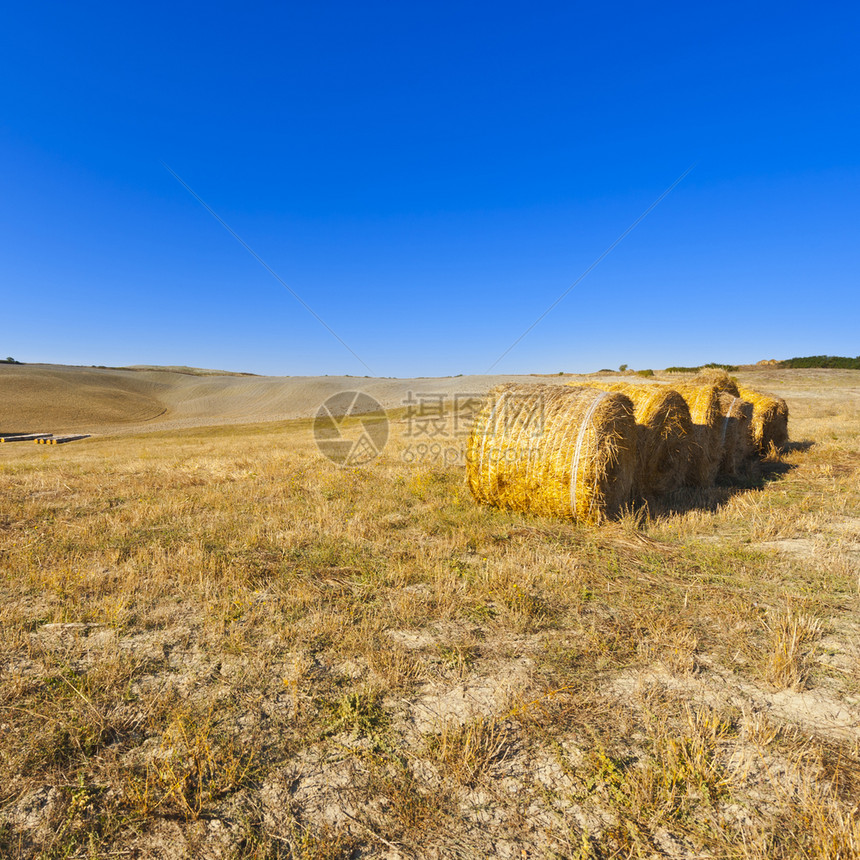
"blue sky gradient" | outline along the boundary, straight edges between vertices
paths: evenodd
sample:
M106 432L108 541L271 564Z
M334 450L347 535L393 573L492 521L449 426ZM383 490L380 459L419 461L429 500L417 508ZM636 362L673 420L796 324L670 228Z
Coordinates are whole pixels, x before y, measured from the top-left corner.
M860 8L847 4L735 4L699 8L688 4L428 3L72 4L50 2L7 6L0 43L0 241L1 351L22 360L85 364L183 364L276 374L439 375L483 372L692 163L696 167L594 271L495 368L499 372L589 371L625 363L639 368L827 353L860 354L860 99L860 62L856 48ZM367 369L272 278L164 168L162 161L179 174L360 356Z

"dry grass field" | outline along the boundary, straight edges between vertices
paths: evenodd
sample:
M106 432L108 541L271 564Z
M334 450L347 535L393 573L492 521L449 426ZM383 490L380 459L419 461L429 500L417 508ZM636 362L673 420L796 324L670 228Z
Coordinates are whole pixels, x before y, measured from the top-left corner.
M615 858L860 858L860 371L767 371L740 373L743 382L785 396L791 409L791 450L766 462L744 485L680 493L665 510L632 511L620 521L597 529L475 506L465 486L463 466L412 456L402 412L382 457L360 468L341 469L318 455L307 420L104 436L65 446L0 445L0 856L4 858Z

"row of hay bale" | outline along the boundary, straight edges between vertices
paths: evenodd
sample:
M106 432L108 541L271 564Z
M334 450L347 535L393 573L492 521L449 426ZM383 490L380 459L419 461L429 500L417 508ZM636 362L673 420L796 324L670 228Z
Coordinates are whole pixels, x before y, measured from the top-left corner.
M89 434L81 434L77 435L71 435L55 436L51 435L44 438L39 438L35 440L36 444L55 445L64 444L89 438Z
M467 481L476 500L500 507L594 523L615 515L634 500L659 497L686 486L709 487L718 479L733 480L741 476L750 461L786 444L788 412L785 401L740 387L726 374L707 374L683 385L586 383L573 386L505 384L492 389L473 426L467 448Z
M52 445L63 444L74 441L90 438L89 434L65 435L55 436L49 433L41 434L16 434L0 435L0 443L27 442L34 442L38 444Z

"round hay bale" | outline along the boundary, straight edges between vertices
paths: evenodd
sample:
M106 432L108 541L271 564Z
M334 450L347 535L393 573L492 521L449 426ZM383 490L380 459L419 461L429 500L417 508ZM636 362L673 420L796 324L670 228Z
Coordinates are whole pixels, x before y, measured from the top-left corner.
M632 401L637 429L637 466L633 490L634 494L640 497L657 496L677 490L687 482L695 453L693 427L689 408L683 397L673 388L657 384L615 383L589 383L588 386L626 395Z
M766 394L744 387L739 387L739 393L742 398L752 404L753 408L752 427L752 433L759 455L763 457L767 455L772 444L777 450L784 448L788 440L788 421L789 413L787 403L781 398Z
M722 458L722 416L719 399L720 393L716 385L679 384L672 387L681 394L687 404L693 425L693 449L689 481L693 486L704 487L712 486L719 471Z
M730 479L736 479L742 476L747 463L757 453L752 433L753 405L741 398L728 393L721 393L719 397L720 411L722 416L721 431L721 457L718 476Z
M692 380L690 384L701 386L713 386L721 393L728 393L735 397L740 397L737 383L725 370L718 368L707 368L700 371Z
M618 514L630 500L636 461L636 430L631 400L622 395L584 387L508 383L492 388L473 425L467 448L467 480L475 500L504 508L571 519L595 524Z

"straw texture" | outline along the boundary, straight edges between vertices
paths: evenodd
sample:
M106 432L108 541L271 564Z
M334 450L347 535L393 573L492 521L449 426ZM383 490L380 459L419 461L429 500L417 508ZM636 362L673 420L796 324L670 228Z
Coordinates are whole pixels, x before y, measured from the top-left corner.
M710 386L716 388L719 393L728 393L735 397L739 396L739 389L736 380L731 377L725 370L717 368L709 368L701 370L691 381L691 385L706 386Z
M738 390L741 397L753 405L752 430L752 435L760 456L766 456L772 444L778 450L784 447L788 440L788 421L789 413L787 404L783 399L742 387Z
M748 401L728 393L721 393L719 397L720 413L722 417L721 430L721 458L718 473L719 477L734 479L742 477L750 461L757 453L752 433L753 407Z
M723 417L721 413L718 386L711 384L697 385L691 384L673 385L687 403L693 425L694 446L689 476L691 485L707 488L713 484L719 471L722 458L722 441Z
M586 523L597 523L618 514L631 498L637 453L636 429L632 402L625 395L581 387L507 383L491 390L473 425L467 447L467 481L476 500L504 508L572 519Z
M587 386L625 395L632 401L637 428L637 466L634 481L634 495L641 497L655 496L675 491L687 482L695 453L693 426L689 408L684 399L676 390L658 384L616 383L588 383Z

